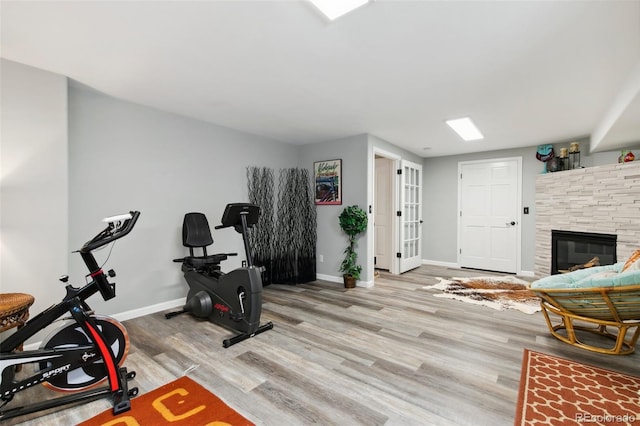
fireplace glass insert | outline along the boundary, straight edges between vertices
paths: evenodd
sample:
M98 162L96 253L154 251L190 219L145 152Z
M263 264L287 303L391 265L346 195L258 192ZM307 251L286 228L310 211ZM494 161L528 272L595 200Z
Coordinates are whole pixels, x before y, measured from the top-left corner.
M616 251L617 236L610 234L593 233L552 230L552 245L551 274L556 274L569 271L571 267L587 263L595 257L598 257L600 265L609 265L617 262Z

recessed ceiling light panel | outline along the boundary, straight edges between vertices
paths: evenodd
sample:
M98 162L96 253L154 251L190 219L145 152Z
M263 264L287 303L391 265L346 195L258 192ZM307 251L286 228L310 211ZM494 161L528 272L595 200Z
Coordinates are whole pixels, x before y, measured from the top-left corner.
M371 0L310 0L312 4L322 12L328 19L333 20L369 2Z
M448 120L446 122L460 137L466 141L468 141L484 139L484 137L475 125L470 118L467 117L458 119Z

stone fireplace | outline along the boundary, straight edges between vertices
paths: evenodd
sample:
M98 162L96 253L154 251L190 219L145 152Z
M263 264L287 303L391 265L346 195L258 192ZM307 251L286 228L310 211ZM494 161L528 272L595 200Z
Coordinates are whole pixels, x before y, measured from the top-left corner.
M535 273L536 277L543 277L552 273L552 231L557 230L595 234L608 234L616 237L616 257L621 261L625 259L635 250L640 248L640 161L600 166L537 175L536 180L536 204Z

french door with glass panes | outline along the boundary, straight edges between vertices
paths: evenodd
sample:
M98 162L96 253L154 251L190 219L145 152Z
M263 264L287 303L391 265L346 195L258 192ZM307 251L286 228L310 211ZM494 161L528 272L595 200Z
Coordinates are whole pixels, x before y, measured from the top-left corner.
M416 268L422 264L421 254L422 242L421 244L422 224L421 191L422 169L421 165L404 160L401 160L401 179L400 204L401 208L400 215L400 242L401 252L399 253L400 263L400 273Z

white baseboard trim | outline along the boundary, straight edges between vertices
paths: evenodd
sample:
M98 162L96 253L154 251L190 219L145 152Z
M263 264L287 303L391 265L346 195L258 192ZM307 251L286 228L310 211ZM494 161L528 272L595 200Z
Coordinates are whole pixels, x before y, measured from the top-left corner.
M429 265L438 266L456 269L462 269L458 263L452 262L445 262L426 259L422 259L422 264ZM532 271L519 271L516 275L527 277L535 277L535 273Z
M157 304L115 314L111 316L119 321L124 321L155 313L161 311L169 309L177 308L181 308L185 303L185 298L177 299Z
M342 276L336 277L338 276L334 276L322 274L316 274L316 279L333 282L339 283L343 283L343 279Z
M454 262L445 262L433 260L426 259L422 259L422 264L429 265L446 267L449 268L460 269L460 267L458 263Z
M332 282L343 284L344 282L342 276L335 276L320 274L316 274L316 279ZM374 281L364 281L358 280L356 283L356 287L358 287L369 288L374 286Z
M115 314L109 316L121 322L165 310L176 308L181 308L185 303L185 298L178 299L136 309ZM42 342L38 340L38 342L31 343L24 345L24 350L38 350ZM96 315L100 315L99 311Z
M374 286L374 281L357 281L356 283L356 287L369 288L375 287Z

